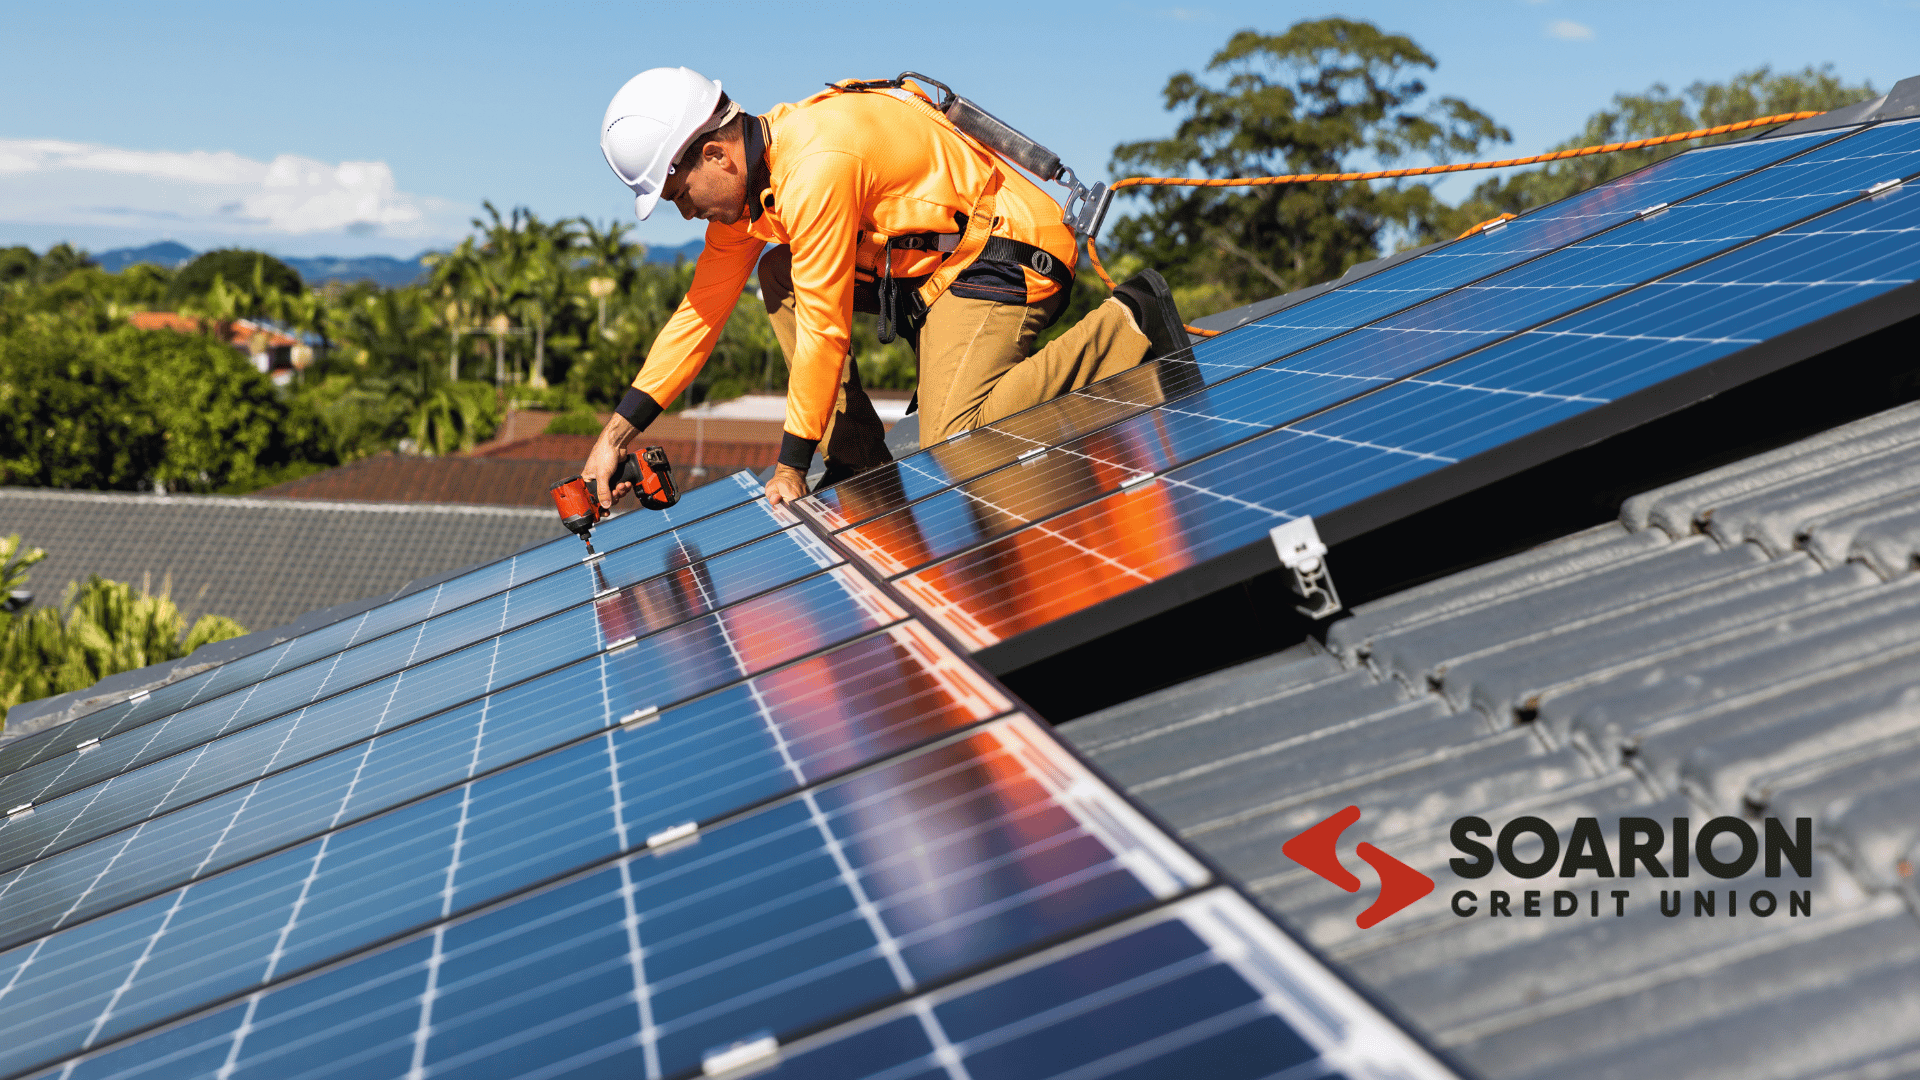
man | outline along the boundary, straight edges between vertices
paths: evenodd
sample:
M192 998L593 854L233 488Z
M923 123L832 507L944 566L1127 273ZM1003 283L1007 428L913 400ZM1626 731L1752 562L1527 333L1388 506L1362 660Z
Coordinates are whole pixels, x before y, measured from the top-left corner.
M916 347L921 446L928 446L1187 345L1166 283L1151 270L1131 280L1072 329L1036 353L1034 342L1068 304L1078 251L1057 204L1027 177L951 125L915 88L847 82L760 116L747 115L724 94L720 84L685 68L656 68L634 77L615 95L602 124L602 149L612 169L636 194L636 214L644 220L662 198L709 225L690 291L650 348L646 361L581 469L609 507L629 489L605 484L620 451L695 379L749 277L756 273L789 370L785 431L778 465L764 492L776 504L806 495L805 476L817 447L826 459L825 485L891 459L849 352L851 317L856 309L880 315L883 336L896 331Z

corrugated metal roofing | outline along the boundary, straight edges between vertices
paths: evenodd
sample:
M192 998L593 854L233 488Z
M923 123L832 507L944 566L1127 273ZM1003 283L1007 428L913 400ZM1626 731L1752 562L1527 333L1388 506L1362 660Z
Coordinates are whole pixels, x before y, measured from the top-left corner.
M1905 406L1627 500L1618 521L1363 606L1315 642L1069 723L1061 730L1126 787L1433 1038L1489 1077L1920 1076L1920 889L1920 607L1920 405ZM1468 881L1450 871L1452 822L1467 814L1500 824L1529 813L1568 830L1579 816L1598 817L1613 845L1613 818L1812 817L1816 852L1812 879L1714 878L1515 879L1502 870ZM1349 804L1363 808L1340 847L1366 840L1436 879L1437 892L1367 931L1354 922L1366 901L1335 888L1281 853L1283 842ZM1718 894L1811 889L1812 915L1663 916L1656 895L1674 885ZM1457 917L1447 901L1464 886L1485 906L1490 890L1577 889L1577 917ZM1633 894L1625 917L1613 916L1613 888ZM1606 918L1586 911L1596 886Z

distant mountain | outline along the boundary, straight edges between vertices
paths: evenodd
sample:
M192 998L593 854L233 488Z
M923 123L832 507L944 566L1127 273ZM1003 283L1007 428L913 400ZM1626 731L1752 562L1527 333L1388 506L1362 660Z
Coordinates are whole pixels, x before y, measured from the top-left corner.
M697 259L704 246L703 240L696 239L676 247L648 246L646 259L647 263L672 265L678 258L683 257L689 261Z
M298 272L307 285L315 286L336 280L348 284L368 279L386 288L412 284L429 271L419 256L407 261L385 256L337 257L322 256L309 258L285 258L281 260Z
M279 257L299 274L308 286L317 286L333 280L350 283L367 279L388 288L412 284L428 271L421 259L423 254L407 261L387 256L335 257ZM89 256L104 270L115 274L136 263L149 263L174 270L190 261L199 253L178 242L162 241L136 248L120 248ZM679 258L696 260L703 248L703 240L695 239L677 247L649 246L645 261L655 264L671 265Z
M111 273L119 273L128 266L140 263L151 263L166 269L175 269L189 261L197 254L194 250L174 241L162 241L137 248L121 248L89 256L104 270Z

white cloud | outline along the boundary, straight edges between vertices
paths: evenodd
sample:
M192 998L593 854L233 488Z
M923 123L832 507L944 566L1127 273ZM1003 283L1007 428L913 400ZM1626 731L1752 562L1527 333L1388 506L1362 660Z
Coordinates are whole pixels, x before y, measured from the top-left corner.
M1594 38L1595 34L1593 29L1582 24L1569 20L1562 19L1550 23L1546 28L1546 32L1549 36L1565 40L1582 40Z
M445 200L400 191L390 166L383 162L324 162L285 153L263 163L234 153L143 151L64 141L0 139L0 219L42 229L63 227L164 236L193 235L214 240L251 241L342 239L360 243L375 236L414 250L464 234L470 210Z

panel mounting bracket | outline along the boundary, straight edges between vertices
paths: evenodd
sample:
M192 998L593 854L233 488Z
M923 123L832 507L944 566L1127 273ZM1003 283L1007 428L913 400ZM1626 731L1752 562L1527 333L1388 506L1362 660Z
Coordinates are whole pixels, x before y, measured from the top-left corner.
M1269 534L1281 564L1289 571L1291 589L1307 603L1295 606L1300 613L1316 620L1327 618L1340 610L1342 606L1326 564L1327 546L1320 540L1311 516L1303 516L1272 528Z

